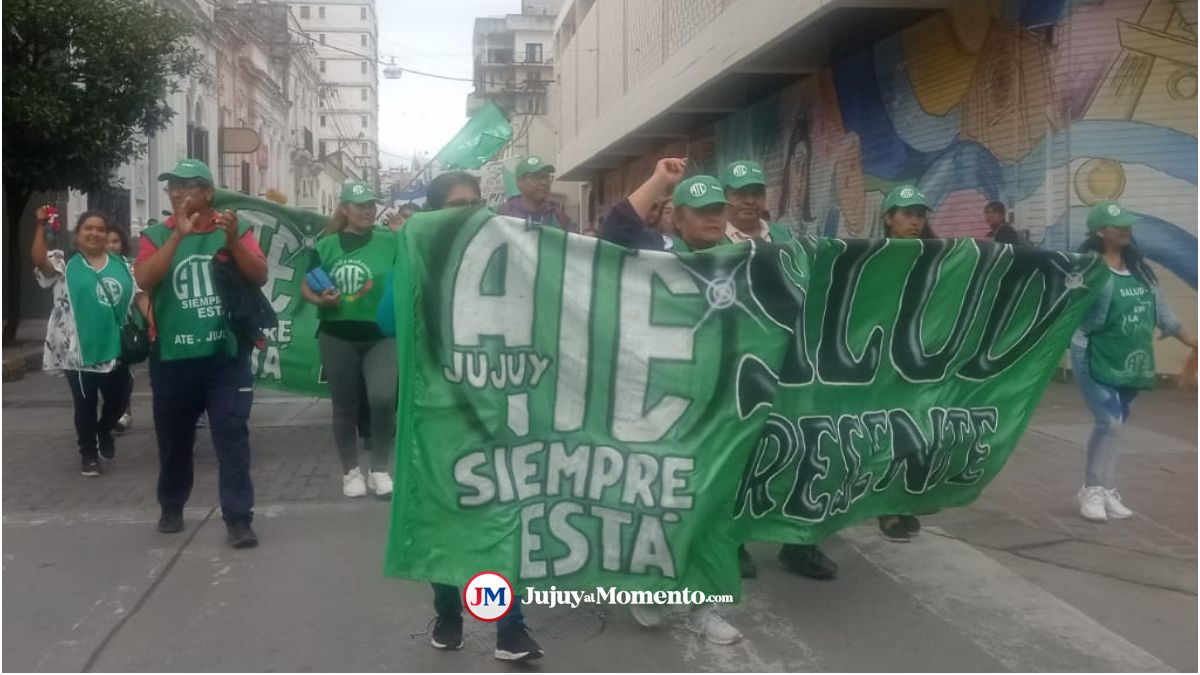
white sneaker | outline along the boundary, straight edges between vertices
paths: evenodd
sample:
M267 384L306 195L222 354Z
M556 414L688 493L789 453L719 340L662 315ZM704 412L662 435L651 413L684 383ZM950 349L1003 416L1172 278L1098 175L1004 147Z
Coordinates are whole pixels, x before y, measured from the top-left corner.
M1108 518L1115 519L1126 519L1132 516L1133 512L1122 503L1120 496L1116 489L1109 489L1105 491L1104 505Z
M654 628L662 625L664 617L664 612L662 607L658 605L646 605L639 604L630 606L631 613L636 622L640 625L647 628Z
M130 413L126 412L117 420L114 431L118 433L123 433L131 427L132 423L132 417Z
M343 478L343 494L347 497L353 498L365 496L366 492L366 485L364 481L363 476L359 468L355 467L345 474Z
M1107 492L1105 488L1098 486L1082 487L1077 495L1080 505L1080 515L1087 520L1098 522L1107 522L1107 516L1105 506Z
M385 472L371 472L367 479L367 485L374 493L378 497L383 497L390 496L393 490L393 483L389 475Z
M712 605L703 605L694 608L690 611L688 621L688 628L704 637L710 642L720 645L729 645L740 641L743 637L739 631L723 619L719 614L716 607Z

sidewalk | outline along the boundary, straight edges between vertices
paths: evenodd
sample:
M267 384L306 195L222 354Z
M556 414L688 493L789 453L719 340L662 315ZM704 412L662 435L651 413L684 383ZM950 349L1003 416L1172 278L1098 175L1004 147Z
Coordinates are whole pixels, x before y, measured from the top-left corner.
M2 348L3 370L3 381L11 381L21 379L25 373L41 368L44 340L46 333L47 319L26 319L21 321L18 327L15 344Z

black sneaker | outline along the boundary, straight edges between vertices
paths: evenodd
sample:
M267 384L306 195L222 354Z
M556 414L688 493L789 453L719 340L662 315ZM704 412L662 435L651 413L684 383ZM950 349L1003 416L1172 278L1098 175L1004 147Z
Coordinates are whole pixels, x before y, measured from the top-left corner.
M98 440L98 451L100 456L106 460L111 460L115 458L115 441L111 435L106 437L100 436Z
M757 574L757 566L753 558L743 544L738 550L739 566L741 578L746 579L756 578Z
M921 531L921 524L918 518L912 515L904 515L899 517L900 523L910 536L915 536Z
M523 624L498 629L496 648L494 653L495 659L511 661L526 661L540 658L545 654L540 646L530 635L528 627Z
M257 536L248 521L240 520L226 522L227 536L228 541L232 547L236 549L251 548L257 546L258 542Z
M784 544L781 549L778 558L786 570L808 577L818 579L831 579L835 577L838 569L836 563L829 558L815 545Z
M91 477L97 477L103 475L98 457L84 457L81 462L81 475Z
M901 516L883 516L878 518L879 528L884 538L890 541L901 543L905 543L910 541L910 535L908 530L904 527Z
M184 528L184 524L182 512L171 512L163 510L158 523L158 531L161 533L176 533L181 532Z
M463 620L460 614L449 616L435 616L430 643L435 649L450 650L457 650L463 647Z

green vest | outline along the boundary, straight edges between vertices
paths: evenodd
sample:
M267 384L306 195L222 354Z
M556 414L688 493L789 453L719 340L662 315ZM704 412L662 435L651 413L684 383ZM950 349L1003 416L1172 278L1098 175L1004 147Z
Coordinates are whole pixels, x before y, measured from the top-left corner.
M1106 320L1103 326L1089 334L1088 351L1091 376L1097 381L1110 386L1152 390L1156 383L1153 337L1156 321L1156 301L1153 288L1133 275L1113 273L1112 278L1113 290Z
M165 361L208 357L223 353L229 355L236 354L237 346L213 279L211 259L216 252L225 246L225 231L218 229L210 233L192 234L181 239L166 276L153 292L153 309L160 358ZM142 233L161 249L174 231L160 222ZM250 227L239 222L239 236L243 235Z
M343 250L338 234L330 234L317 241L316 247L323 267L341 294L340 304L333 308L319 307L318 316L321 321L364 321L374 323L376 319L376 310L383 297L386 277L393 268L397 249L395 232L373 229L369 241L363 246L349 253Z
M133 297L133 280L123 259L110 253L106 265L98 272L90 267L82 254L73 255L65 267L65 278L78 335L82 366L93 366L117 359L121 352L120 330L128 313Z

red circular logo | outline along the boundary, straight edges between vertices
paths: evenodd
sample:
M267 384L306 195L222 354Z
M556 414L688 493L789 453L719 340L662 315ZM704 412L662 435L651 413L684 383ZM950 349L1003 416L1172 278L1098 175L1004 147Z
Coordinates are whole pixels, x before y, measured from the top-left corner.
M463 591L463 603L469 613L476 619L486 622L496 621L507 615L516 599L511 583L502 575L494 572L486 571L477 574L469 580Z

